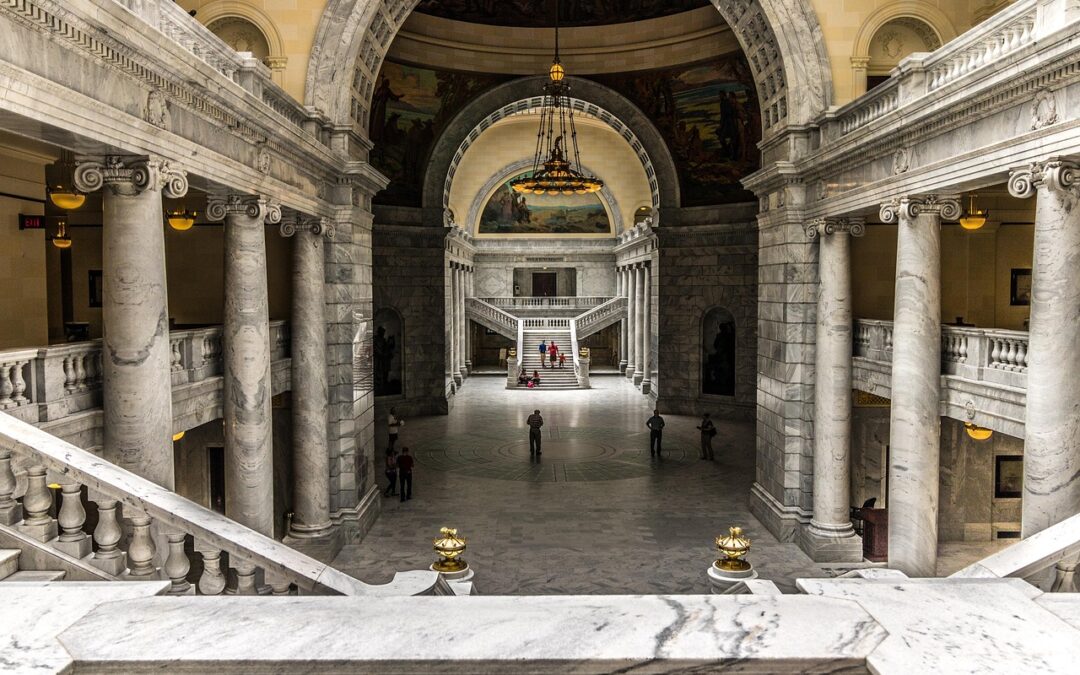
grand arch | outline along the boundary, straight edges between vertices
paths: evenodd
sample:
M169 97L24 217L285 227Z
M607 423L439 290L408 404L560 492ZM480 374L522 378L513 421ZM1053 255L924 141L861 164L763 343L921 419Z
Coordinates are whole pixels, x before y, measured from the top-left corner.
M539 103L539 92L545 77L528 77L510 81L495 87L477 97L455 116L434 145L424 177L422 199L426 224L433 225L441 224L456 166L471 143L487 128L504 117L530 108ZM653 209L671 209L681 206L677 175L674 161L659 132L645 114L624 97L607 87L585 79L570 78L575 109L601 120L619 134L637 154L651 186Z
M820 27L812 8L803 0L712 0L736 35L753 69L762 115L763 137L768 139L787 127L807 124L830 104L832 96L831 73ZM333 122L366 131L375 80L391 41L419 0L329 0L317 30L307 73L305 103L326 113Z

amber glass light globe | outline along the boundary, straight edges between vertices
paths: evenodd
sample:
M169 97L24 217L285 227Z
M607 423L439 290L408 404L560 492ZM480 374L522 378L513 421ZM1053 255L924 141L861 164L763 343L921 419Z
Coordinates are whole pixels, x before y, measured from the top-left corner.
M993 434L993 430L981 427L980 427L971 423L965 423L965 430L968 436L974 440L979 441L984 441L989 439Z
M54 190L50 190L49 195L50 201L59 208L68 211L77 209L83 205L86 199L85 195L59 187Z
M174 230L181 231L187 231L192 227L195 221L196 214L185 211L177 211L168 213L168 223Z
M552 64L549 73L551 81L556 82L561 82L565 76L565 68L557 61Z

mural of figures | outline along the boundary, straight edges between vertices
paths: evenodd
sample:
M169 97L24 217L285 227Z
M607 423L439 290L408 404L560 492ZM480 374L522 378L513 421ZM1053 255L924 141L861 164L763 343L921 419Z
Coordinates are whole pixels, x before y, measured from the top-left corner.
M702 393L712 395L735 396L736 334L736 326L732 314L726 309L718 307L710 310L706 313L702 323Z
M374 368L374 388L376 396L394 396L403 394L403 378L402 345L403 330L401 316L394 309L384 308L375 312L372 345Z
M684 207L748 201L754 201L754 196L741 186L739 180L759 168L760 113L750 67L740 52L727 55L698 64L646 72L596 76L591 78L620 92L646 113L666 140L677 166Z
M547 195L520 194L510 187L510 181L531 174L530 170L508 180L492 194L480 215L479 234L549 234L582 235L613 234L612 225L607 212L597 194Z
M415 11L425 14L467 22L504 26L549 27L554 25L554 2L550 0L421 0ZM563 0L559 8L561 24L565 26L588 26L612 24L657 18L707 6L706 0L598 0L591 2L575 2Z

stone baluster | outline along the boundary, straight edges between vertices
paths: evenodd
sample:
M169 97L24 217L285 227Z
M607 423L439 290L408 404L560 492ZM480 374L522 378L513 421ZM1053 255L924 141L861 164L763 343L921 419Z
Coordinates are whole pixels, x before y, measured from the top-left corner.
M87 391L89 387L86 362L87 356L87 352L81 352L75 355L74 363L75 375L75 385L76 391L82 392Z
M120 576L126 568L126 554L119 547L123 532L119 524L117 508L118 504L116 500L108 499L100 499L96 501L98 509L98 523L93 533L93 538L98 547L91 562L94 566L113 576Z
M0 364L0 409L7 409L13 407L14 403L11 397L14 388L10 378L11 364Z
M799 544L815 562L862 562L861 538L855 536L850 517L850 466L852 411L852 295L851 291L850 236L861 236L865 231L861 219L825 218L810 223L806 229L808 237L819 240L819 278L815 359L813 489L813 515L809 525L799 531Z
M1076 348L1080 340L1080 279L1075 262L1080 255L1080 163L1058 159L1052 159L1012 173L1008 185L1011 195L1021 198L1037 196L1036 206L1029 338L1026 352L1027 370L1027 391L1024 458L1024 488L1022 506L1022 536L1026 538L1080 511L1080 425L1075 416L1080 407L1080 351ZM1058 574L1064 569L1059 563Z
M203 570L197 585L198 592L203 595L220 595L226 587L226 578L222 571L221 562L221 550L201 544L199 548L202 554L203 562Z
M256 566L252 563L235 556L230 557L231 566L235 571L237 580L236 595L257 595L256 576Z
M186 595L192 592L191 584L187 580L187 575L190 570L190 562L185 551L186 534L181 531L168 531L166 535L168 550L168 554L163 568L166 575L171 581L172 585L167 593L174 595Z
M327 430L328 388L327 371L325 306L325 247L323 237L331 238L334 230L327 221L291 216L282 222L281 233L293 237L292 354L292 392L294 512L288 535L297 538L321 537L331 532L330 514L330 471Z
M0 447L0 524L7 525L13 525L22 519L22 506L13 498L17 485L12 466L12 454L10 449Z
M162 196L181 198L188 189L186 174L157 159L107 157L101 162L84 162L76 165L75 184L82 192L93 192L103 188L103 216L102 255L105 287L103 304L104 454L107 459L166 488L174 488L170 354ZM86 387L83 357L75 362L80 391Z
M637 324L636 319L636 309L637 295L635 290L636 286L636 268L632 266L627 269L626 290L628 302L627 325L628 329L627 346L627 366L625 372L627 378L633 381L636 367Z
M27 487L23 499L24 519L17 527L20 531L38 541L43 542L49 541L57 536L57 524L55 519L50 516L50 512L53 502L53 495L47 485L46 468L40 465L35 465L27 468Z
M82 488L80 484L71 482L61 484L62 498L61 507L57 518L61 533L54 547L80 560L91 553L91 540L83 530L86 519L86 512L82 502Z
M75 355L68 355L63 358L63 369L65 377L64 388L65 392L69 394L75 393L76 387L76 377L74 365Z
M237 195L215 196L208 198L207 213L209 220L225 220L225 311L223 335L226 490L227 515L238 522L267 536L274 535L273 482L273 461L271 423L271 359L264 222L280 223L281 209L262 198Z
M12 389L12 393L11 398L15 406L20 406L29 402L25 395L26 387L26 383L23 373L25 367L30 361L20 361L15 363L12 369L12 375L11 379Z
M154 559L156 552L156 546L151 531L152 519L144 513L136 509L130 509L131 536L127 550L129 567L128 576L137 578L154 576L157 571L154 564ZM130 515L125 507L125 516Z
M892 355L892 400L890 420L889 496L889 564L912 577L931 577L936 576L940 458L941 298L940 221L957 219L961 212L958 198L930 196L920 198L904 197L881 206L881 219L887 223L897 222L897 256Z
M266 571L264 574L266 582L270 587L274 596L282 596L289 595L291 591L291 585L289 579L283 575Z

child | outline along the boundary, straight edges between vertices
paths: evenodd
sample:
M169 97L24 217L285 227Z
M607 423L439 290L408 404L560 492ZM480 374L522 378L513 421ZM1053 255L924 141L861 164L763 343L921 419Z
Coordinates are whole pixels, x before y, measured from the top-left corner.
M562 368L565 366L566 358L565 354L560 352L558 356L559 363L559 367Z

